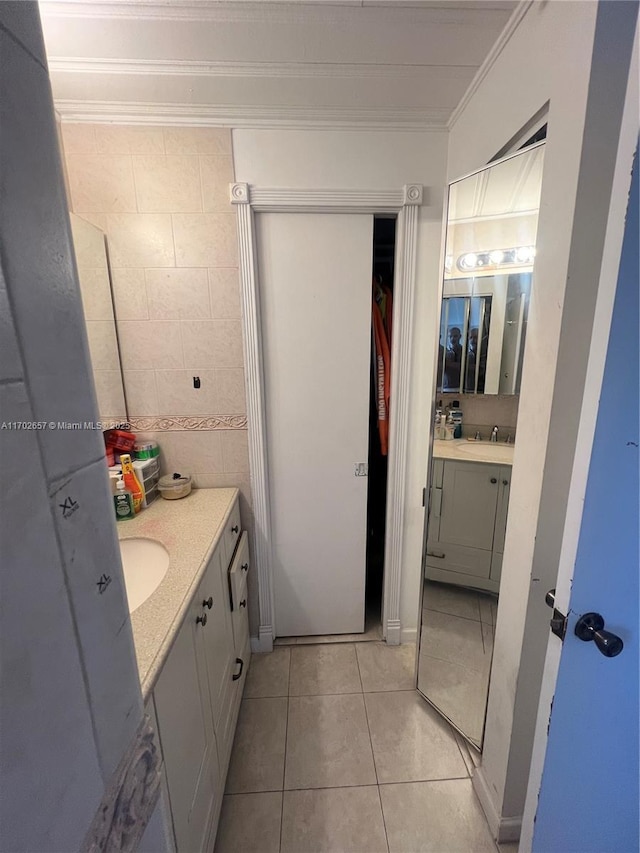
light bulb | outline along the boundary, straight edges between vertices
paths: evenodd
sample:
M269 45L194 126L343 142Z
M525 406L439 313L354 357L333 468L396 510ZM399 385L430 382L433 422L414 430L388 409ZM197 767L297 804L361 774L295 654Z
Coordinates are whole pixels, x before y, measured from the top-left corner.
M472 253L467 253L469 254L464 255L461 262L464 267L468 268L472 268L476 266L478 259L476 254Z
M504 252L500 250L495 250L490 253L490 259L491 263L495 264L499 264L503 262L504 256Z

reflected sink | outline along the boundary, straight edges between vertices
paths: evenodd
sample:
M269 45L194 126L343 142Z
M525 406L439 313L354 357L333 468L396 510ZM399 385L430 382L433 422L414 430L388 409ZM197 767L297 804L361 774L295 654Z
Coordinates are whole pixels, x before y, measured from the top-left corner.
M511 462L513 457L514 444L496 443L467 442L466 444L459 444L457 450L463 453L467 453L476 457L489 460L494 460Z
M145 602L158 587L165 576L169 566L169 553L163 545L155 540L144 538L130 538L119 541L126 589L130 613L132 613Z

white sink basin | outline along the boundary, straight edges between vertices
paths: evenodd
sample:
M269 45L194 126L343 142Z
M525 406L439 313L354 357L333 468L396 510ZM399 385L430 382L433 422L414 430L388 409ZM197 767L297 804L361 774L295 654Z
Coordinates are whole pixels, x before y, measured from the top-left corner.
M157 588L165 576L169 566L169 553L161 543L151 539L143 538L130 538L119 541L126 589L130 613L132 613L145 602Z

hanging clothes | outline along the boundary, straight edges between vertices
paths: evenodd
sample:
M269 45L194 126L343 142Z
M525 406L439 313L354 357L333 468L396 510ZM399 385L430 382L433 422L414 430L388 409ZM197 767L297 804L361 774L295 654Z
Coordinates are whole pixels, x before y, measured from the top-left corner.
M373 328L376 382L375 390L377 411L378 428L382 455L386 456L388 452L390 387L391 375L390 337L392 313L392 299L391 292L388 288L384 288L374 280L374 294L372 302L372 324Z

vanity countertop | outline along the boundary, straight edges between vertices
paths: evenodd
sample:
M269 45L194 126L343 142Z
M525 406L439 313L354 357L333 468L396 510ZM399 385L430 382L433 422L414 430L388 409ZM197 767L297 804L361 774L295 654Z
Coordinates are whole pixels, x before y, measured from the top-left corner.
M118 535L121 540L136 537L153 539L163 544L171 556L167 573L155 592L130 616L143 698L147 699L183 619L195 589L203 574L209 558L218 543L238 492L237 488L194 489L188 497L178 500L157 499L135 518L118 524Z
M464 439L444 440L435 439L433 443L433 458L447 459L471 462L479 462L491 464L513 465L514 444L471 441Z

